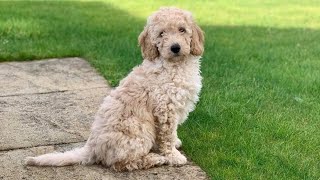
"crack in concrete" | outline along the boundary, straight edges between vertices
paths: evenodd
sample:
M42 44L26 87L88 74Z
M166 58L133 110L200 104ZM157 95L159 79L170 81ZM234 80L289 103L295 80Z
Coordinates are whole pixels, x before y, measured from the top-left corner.
M41 119L46 122L51 126L55 128L57 128L63 131L64 132L77 136L79 138L84 138L81 134L75 131L68 129L65 128L59 124L52 121L45 119Z
M95 89L99 89L103 88L110 89L106 86L102 86L104 87L95 87L91 88L75 89L60 90L52 91L44 92L28 93L11 94L9 95L0 95L0 97L10 97L23 96L27 95L46 94L61 93L67 92L78 91L88 90Z
M4 149L0 150L0 153L5 153L11 151L19 150L23 150L33 148L39 147L50 146L68 145L70 145L78 143L82 143L86 142L86 140L84 141L75 141L69 142L53 143L44 144L32 146L21 147L13 148Z

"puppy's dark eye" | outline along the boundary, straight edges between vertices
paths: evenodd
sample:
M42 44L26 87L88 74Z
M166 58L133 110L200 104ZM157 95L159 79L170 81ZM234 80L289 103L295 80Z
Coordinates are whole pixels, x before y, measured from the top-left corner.
M163 37L164 33L164 31L162 31L159 33L159 37Z
M180 27L179 30L179 32L183 32L182 33L186 32L186 29L182 27Z

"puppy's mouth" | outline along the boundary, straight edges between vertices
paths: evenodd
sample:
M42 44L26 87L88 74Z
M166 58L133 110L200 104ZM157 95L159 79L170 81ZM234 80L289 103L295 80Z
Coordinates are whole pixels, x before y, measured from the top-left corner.
M180 55L180 53L175 53L174 52L173 57L179 57Z
M172 53L171 57L169 59L172 61L180 61L184 59L185 57L186 56L181 53Z

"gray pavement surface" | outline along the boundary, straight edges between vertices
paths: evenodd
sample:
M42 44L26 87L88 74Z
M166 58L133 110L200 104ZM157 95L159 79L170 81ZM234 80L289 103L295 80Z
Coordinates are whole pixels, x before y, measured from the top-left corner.
M140 179L164 179L168 180L172 179L208 179L205 173L197 166L190 162L186 165L181 167L175 167L163 166L146 170L142 170L131 172L125 172L117 173L100 165L86 166L79 165L63 167L35 167L25 166L23 161L26 156L33 156L56 151L63 151L82 146L87 138L89 134L90 127L96 112L103 99L108 93L110 89L106 82L85 60L78 58L65 58L26 62L10 62L0 63L0 180L5 179L86 179Z

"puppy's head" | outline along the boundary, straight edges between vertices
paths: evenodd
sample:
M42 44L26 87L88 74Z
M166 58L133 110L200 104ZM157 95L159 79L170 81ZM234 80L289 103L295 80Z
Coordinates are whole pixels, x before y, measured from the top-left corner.
M197 56L201 56L204 50L203 44L204 42L204 36L202 30L195 23L190 12L176 8L170 7L166 8L161 8L149 17L147 21L147 24L142 32L139 37L139 44L141 47L142 54L145 59L152 60L160 56L165 59L174 61L183 59L187 56L191 54Z

